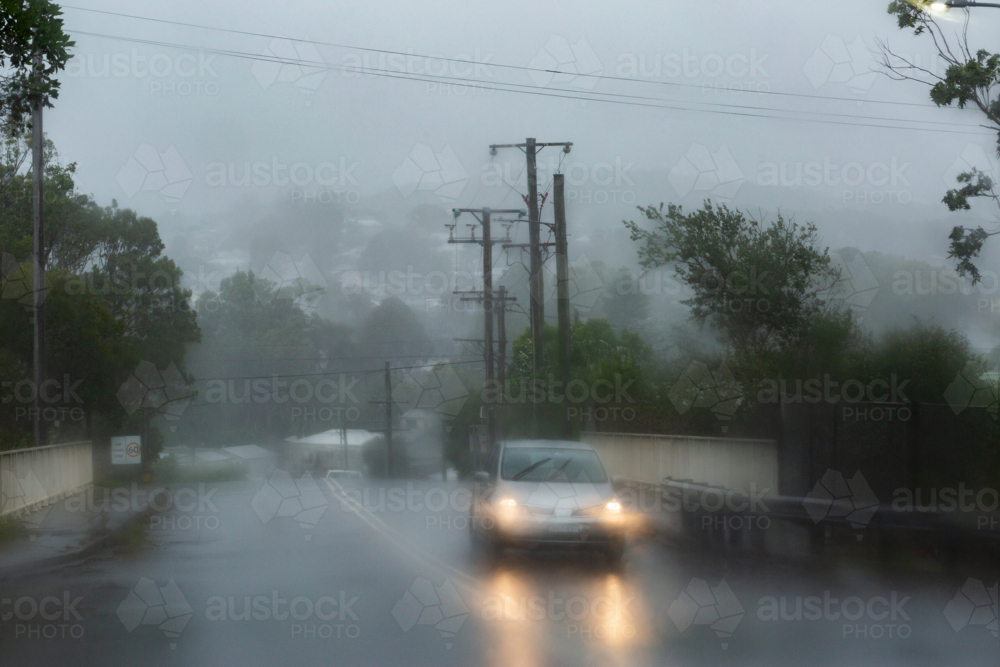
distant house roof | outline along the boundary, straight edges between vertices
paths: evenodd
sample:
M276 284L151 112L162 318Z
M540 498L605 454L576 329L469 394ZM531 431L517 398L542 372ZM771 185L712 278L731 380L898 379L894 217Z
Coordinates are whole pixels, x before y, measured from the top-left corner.
M226 447L221 450L239 459L252 459L268 457L273 457L274 453L262 447L255 445L244 445L240 446Z
M319 447L343 446L342 432L339 428L301 438L287 437L285 442L293 444L313 445ZM360 429L346 429L348 447L362 447L370 441L380 437L379 434Z
M231 457L225 455L218 450L210 449L206 449L204 450L196 450L195 454L195 458L202 461L209 462L228 461Z

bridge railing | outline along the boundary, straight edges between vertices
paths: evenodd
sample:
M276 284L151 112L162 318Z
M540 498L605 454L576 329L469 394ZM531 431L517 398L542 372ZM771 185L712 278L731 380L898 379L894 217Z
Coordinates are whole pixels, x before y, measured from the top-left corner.
M12 450L0 452L0 517L32 510L60 500L91 485L93 481L92 443L87 441Z

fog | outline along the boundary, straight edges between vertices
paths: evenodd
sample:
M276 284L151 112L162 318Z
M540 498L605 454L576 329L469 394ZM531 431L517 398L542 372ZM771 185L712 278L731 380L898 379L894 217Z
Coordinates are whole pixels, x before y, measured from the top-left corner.
M508 2L121 2L78 0L61 8L73 48L43 127L61 163L47 166L48 272L33 270L30 160L0 168L0 664L755 665L975 665L997 656L1000 450L1000 237L988 238L974 261L983 280L959 274L948 236L955 227L997 229L997 202L982 196L955 213L941 199L973 168L1000 182L997 135L978 108L935 107L924 84L891 77L882 64L884 48L936 77L945 71L930 38L899 27L888 1ZM938 19L949 34L967 24L969 45L996 48L1000 11L953 8ZM543 324L533 320L529 231L542 243ZM538 229L530 230L526 140L537 142ZM565 178L565 237L558 218L556 173ZM6 143L30 156L27 134ZM490 209L492 256L483 239Z

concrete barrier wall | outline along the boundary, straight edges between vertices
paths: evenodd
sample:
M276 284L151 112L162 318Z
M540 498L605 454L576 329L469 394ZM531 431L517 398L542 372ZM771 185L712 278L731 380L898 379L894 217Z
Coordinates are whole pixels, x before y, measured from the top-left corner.
M770 440L643 434L584 432L579 439L593 446L598 451L610 473L632 481L658 484L666 477L712 486L750 490L752 483L757 489L770 488L775 493L778 488L778 441Z
M22 449L0 452L0 516L27 511L59 500L91 485L93 481L92 445L89 441Z

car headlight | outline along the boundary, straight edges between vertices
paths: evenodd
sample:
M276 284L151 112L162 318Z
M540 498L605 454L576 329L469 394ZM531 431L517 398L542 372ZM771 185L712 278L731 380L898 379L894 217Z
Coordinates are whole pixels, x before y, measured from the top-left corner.
M509 510L516 508L517 504L516 500L512 498L507 497L502 499L498 502L498 506L502 509Z
M612 499L606 504L605 509L609 512L615 514L619 514L622 510L622 506L618 500Z

